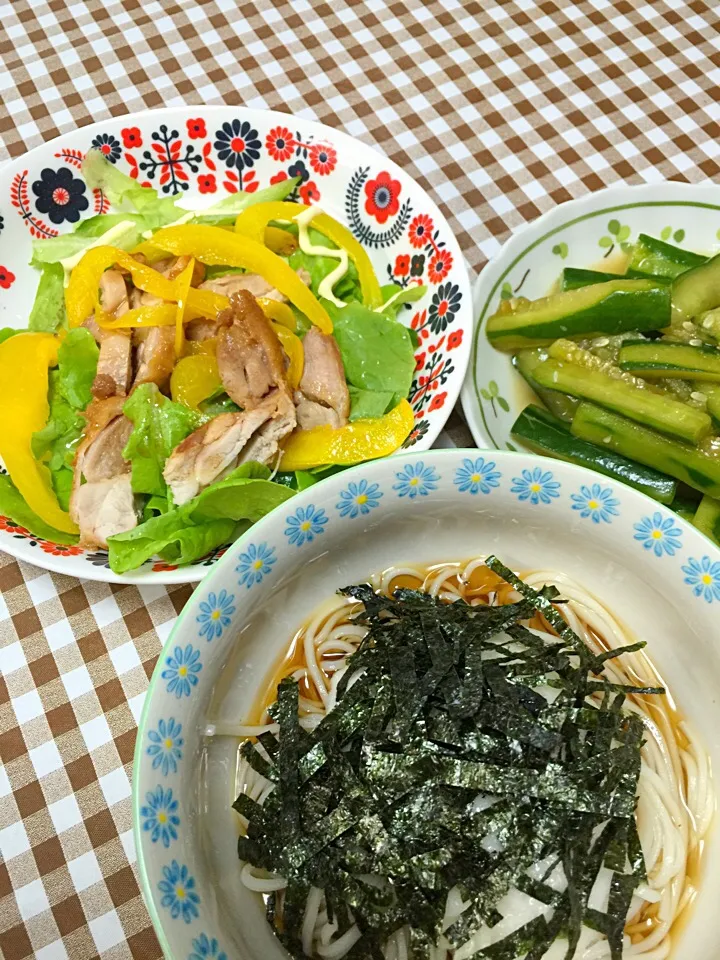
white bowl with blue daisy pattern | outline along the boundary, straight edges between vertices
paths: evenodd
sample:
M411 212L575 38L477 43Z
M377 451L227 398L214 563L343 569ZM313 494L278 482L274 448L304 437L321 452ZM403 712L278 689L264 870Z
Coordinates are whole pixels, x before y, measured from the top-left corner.
M642 640L684 714L695 725L716 767L720 770L720 630L720 551L693 527L643 495L582 468L521 453L445 450L404 455L351 469L310 488L260 522L232 546L190 598L160 656L143 709L135 752L133 796L135 838L144 895L166 956L179 960L282 960L286 955L265 922L262 903L242 885L236 851L237 823L232 809L238 740L229 735L206 737L209 727L225 732L244 720L260 689L300 626L337 589L395 564L456 560L494 553L512 568L564 570L596 595ZM693 913L672 960L713 956L720 936L720 842L716 831L708 841L703 881Z

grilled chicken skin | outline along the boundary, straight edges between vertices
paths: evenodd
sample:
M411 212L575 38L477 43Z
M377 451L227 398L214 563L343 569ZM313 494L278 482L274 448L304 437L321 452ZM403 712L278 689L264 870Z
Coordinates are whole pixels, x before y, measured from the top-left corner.
M350 410L350 399L339 348L333 337L323 333L316 327L312 327L306 334L303 341L304 359L303 375L294 397L297 410L298 425L305 430L318 426L328 425L335 429L345 425Z
M251 460L269 465L278 457L280 441L296 427L296 414L285 375L285 357L279 342L268 321L252 295L245 290L231 297L231 306L220 316L217 354L219 374L229 395L242 408L242 412L222 414L194 432L175 448L165 466L164 477L171 489L175 503L182 504L193 498L203 489L229 473L240 464Z
M74 467L73 489L70 500L70 515L80 528L80 545L86 548L107 547L107 537L134 528L137 524L137 511L131 488L131 465L121 455L132 430L132 423L121 414L125 397L115 396L105 399L92 401L85 413L87 422L82 441L77 450Z

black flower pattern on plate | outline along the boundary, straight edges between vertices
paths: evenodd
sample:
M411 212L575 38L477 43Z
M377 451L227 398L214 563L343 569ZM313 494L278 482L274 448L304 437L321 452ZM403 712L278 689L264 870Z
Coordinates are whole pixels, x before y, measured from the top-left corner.
M216 131L216 138L214 146L220 160L224 161L229 168L236 167L238 171L252 167L260 155L261 142L258 137L257 130L253 129L249 122L236 119L231 122L224 122L221 129Z
M79 221L81 212L88 210L89 202L86 196L86 186L82 179L74 177L70 169L66 167L56 171L50 168L43 169L40 178L31 185L36 198L35 205L39 212L48 216L52 223L59 224L65 221L72 223Z
M109 560L109 554L105 551L98 551L96 552L86 554L86 559L94 566L109 568L110 567Z
M418 254L411 257L410 275L414 277L421 277L423 273L425 262L425 254Z
M448 282L439 286L432 298L428 315L429 325L433 333L437 334L443 332L453 320L455 315L460 308L461 294L458 286Z
M115 164L121 156L121 146L119 141L111 135L103 133L95 137L91 142L91 146L99 150L103 153L107 160Z
M305 163L301 160L297 160L288 167L288 176L291 178L300 178L300 183L304 183L309 180L310 174Z

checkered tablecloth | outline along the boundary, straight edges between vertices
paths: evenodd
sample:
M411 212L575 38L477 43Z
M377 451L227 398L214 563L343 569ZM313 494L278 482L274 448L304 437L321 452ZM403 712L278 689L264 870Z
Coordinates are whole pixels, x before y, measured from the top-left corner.
M713 0L580 0L368 0L267 2L170 0L0 0L0 161L83 124L147 107L223 103L272 108L318 119L374 144L411 173L433 196L454 229L472 267L479 270L512 230L560 202L619 181L632 183L669 178L698 182L717 177L720 148L720 23ZM161 957L138 887L131 827L130 782L136 720L161 645L191 590L93 584L45 573L0 554L0 955L5 960ZM444 442L464 443L467 435L457 421Z

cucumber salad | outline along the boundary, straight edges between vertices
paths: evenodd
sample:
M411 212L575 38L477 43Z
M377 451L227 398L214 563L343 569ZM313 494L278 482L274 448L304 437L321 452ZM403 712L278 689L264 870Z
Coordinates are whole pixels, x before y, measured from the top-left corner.
M0 367L2 374L0 453L0 512L42 540L108 552L110 569L122 575L156 556L173 565L193 563L235 539L249 525L327 473L395 452L414 429L414 416L407 398L415 370L416 335L397 320L398 309L424 296L424 286L381 286L365 250L348 230L318 207L292 202L297 180L287 180L255 193L237 193L204 210L190 211L122 173L95 150L88 152L81 171L89 188L101 188L115 212L82 220L69 235L34 242L32 263L41 275L27 330L0 329ZM309 515L298 529L311 540L318 520Z
M521 297L504 301L487 323L486 334L494 348L513 354L513 363L541 402L527 406L514 423L510 434L527 448L544 455L584 465L628 484L670 507L720 545L720 255L708 258L641 233L630 251L624 273L565 267L554 293L533 301Z

